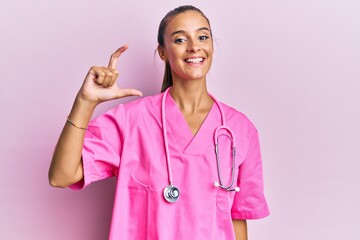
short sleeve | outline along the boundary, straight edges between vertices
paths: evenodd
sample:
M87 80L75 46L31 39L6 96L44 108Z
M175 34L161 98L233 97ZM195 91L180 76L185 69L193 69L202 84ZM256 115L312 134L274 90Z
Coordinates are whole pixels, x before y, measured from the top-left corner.
M239 168L239 174L237 183L240 188L240 191L236 193L231 211L232 219L257 219L265 217L269 215L269 211L267 203L264 195L263 178L263 171L259 140L258 133L255 129L249 140L249 145L245 160L242 163Z
M123 121L125 112L120 104L118 107L113 109L98 117L90 122L86 131L82 152L82 156L84 175L84 179L81 181L70 186L71 189L76 190L82 189L91 183L117 175L120 161L120 156L123 144L123 132L125 121Z

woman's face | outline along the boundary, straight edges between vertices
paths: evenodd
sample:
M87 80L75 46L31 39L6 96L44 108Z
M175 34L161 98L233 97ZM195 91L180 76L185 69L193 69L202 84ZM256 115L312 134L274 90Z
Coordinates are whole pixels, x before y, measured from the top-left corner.
M212 63L213 49L213 43L210 31L210 27L206 19L199 13L195 11L186 11L188 12L178 14L169 21L164 37L165 47L159 47L159 54L162 59L169 62L172 72L173 80L180 79L186 80L205 79L207 74L210 69Z

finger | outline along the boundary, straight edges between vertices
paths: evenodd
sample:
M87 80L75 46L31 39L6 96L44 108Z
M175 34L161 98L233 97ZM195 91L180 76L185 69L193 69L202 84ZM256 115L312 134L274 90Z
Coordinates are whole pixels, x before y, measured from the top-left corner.
M113 74L114 76L113 72L106 68L104 68L103 71L105 74L104 81L102 82L102 86L107 87L112 80L113 78Z
M92 66L88 72L89 73L86 75L91 76L94 78L92 79L96 79L101 71L102 70L98 68L100 67L94 66Z
M108 86L110 86L114 85L119 75L120 74L116 71L113 71L113 77L111 81L109 82Z
M116 64L117 66L118 59L121 55L124 52L128 49L128 45L126 45L128 44L124 45L115 51L111 56L108 67L112 69L116 69Z
M134 89L118 89L118 98L129 96L141 96L143 95L141 91Z
M105 72L102 71L100 72L95 73L97 74L97 77L95 78L95 82L100 85L102 85L104 81L106 73L105 75Z
M103 71L102 67L98 67L94 66L89 70L87 77L91 76L92 80L98 84L102 84L104 80L105 74Z

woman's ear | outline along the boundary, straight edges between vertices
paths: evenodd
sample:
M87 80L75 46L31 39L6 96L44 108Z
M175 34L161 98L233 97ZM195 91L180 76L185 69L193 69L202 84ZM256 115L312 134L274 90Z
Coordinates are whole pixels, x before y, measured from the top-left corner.
M159 45L158 44L158 49L157 47L158 53L160 57L163 61L167 62L167 59L164 47L163 47Z

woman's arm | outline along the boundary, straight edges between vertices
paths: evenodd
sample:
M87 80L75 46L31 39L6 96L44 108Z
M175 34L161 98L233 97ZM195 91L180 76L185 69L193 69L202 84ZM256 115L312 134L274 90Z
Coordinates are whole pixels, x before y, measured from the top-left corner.
M58 187L66 187L81 180L83 177L83 170L81 156L82 149L85 133L85 129L80 129L72 125L67 122L64 127L55 148L49 171L49 181L51 186ZM96 105L92 105L86 101L78 97L77 97L75 101L70 114L68 117L76 126L82 127L86 127L89 122Z
M84 174L81 158L82 149L85 135L85 130L90 120L94 110L99 103L118 98L129 96L140 96L143 94L139 91L134 89L119 89L115 83L118 76L116 69L117 60L123 52L128 48L126 44L112 54L108 67L92 67L85 78L84 82L78 93L68 119L70 120L65 125L60 136L54 152L51 164L49 170L49 179L50 185L57 187L66 187L81 180Z
M246 240L248 239L247 234L247 224L246 220L240 220L232 219L236 238L236 240Z

